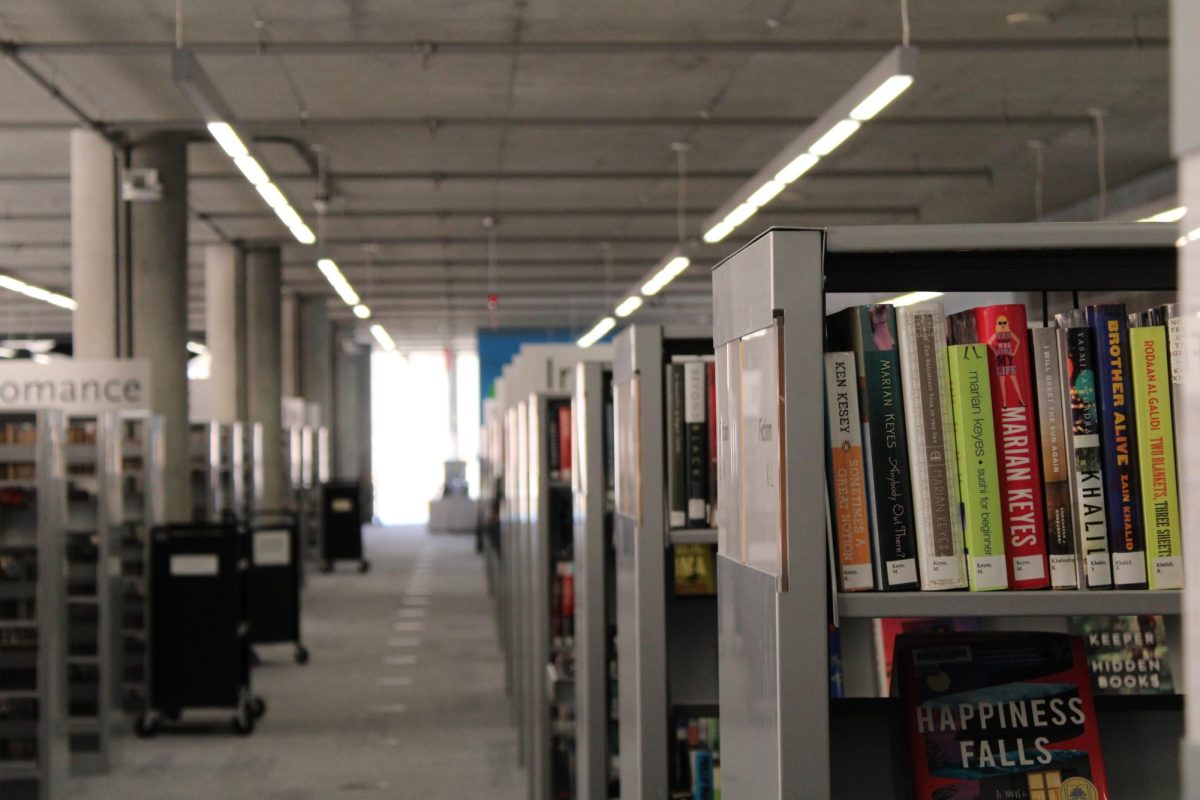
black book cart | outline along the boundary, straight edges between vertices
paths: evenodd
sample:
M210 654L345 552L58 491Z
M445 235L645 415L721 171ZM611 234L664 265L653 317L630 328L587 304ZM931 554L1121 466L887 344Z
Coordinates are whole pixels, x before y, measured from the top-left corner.
M250 640L253 645L291 643L295 645L295 661L299 664L307 663L310 654L301 641L301 593L302 581L299 525L295 514L285 510L272 511L256 511L250 517L248 525L249 569L248 591L249 601Z
M360 573L368 571L371 565L364 557L362 534L362 488L358 481L330 481L321 486L321 572L331 572L337 561L358 561Z

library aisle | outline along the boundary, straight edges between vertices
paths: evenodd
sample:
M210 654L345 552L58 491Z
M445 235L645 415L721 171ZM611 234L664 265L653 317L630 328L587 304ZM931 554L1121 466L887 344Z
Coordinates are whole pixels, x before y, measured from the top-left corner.
M229 736L227 714L185 716L182 726L133 747L119 739L117 766L109 776L73 780L70 795L77 800L125 798L160 800L207 797L217 785L222 800L457 797L517 798L523 785L516 764L516 743L504 693L503 665L480 560L473 550L473 537L428 534L422 526L366 529L371 571L363 576L343 564L334 575L312 574L304 596L304 631L313 659L307 667L294 665L290 646L260 648L263 666L254 672L255 688L268 704L267 714L252 737Z

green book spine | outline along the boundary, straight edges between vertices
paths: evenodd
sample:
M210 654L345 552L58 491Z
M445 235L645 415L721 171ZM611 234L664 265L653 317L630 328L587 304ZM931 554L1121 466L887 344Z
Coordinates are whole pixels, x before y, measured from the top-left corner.
M1130 328L1130 361L1135 413L1140 485L1143 493L1142 508L1147 546L1149 589L1180 589L1183 585L1183 572L1180 515L1177 482L1171 398L1171 383L1166 331L1162 326Z
M969 589L973 591L1008 589L1001 501L987 351L985 344L950 345L947 349L956 448L967 557Z

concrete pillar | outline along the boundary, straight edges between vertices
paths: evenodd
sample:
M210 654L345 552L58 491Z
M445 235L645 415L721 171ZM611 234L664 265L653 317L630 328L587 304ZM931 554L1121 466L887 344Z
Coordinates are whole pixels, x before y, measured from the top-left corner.
M135 144L131 158L131 167L157 170L163 194L159 200L133 202L129 208L130 224L132 356L150 361L152 410L162 417L165 451L163 484L166 522L190 522L192 507L189 478L188 393L186 370L187 310L187 148L188 134L177 132L156 133Z
M300 323L299 394L311 403L317 403L320 408L320 421L322 426L330 427L332 417L333 397L332 365L333 359L333 337L327 310L327 297L322 295L301 298L300 303Z
M370 348L347 340L336 347L333 365L334 403L331 416L334 447L334 471L336 479L370 481Z
M281 314L281 331L282 397L302 397L299 332L302 326L300 320L301 299L294 294L287 294L282 297Z
M71 255L72 295L79 306L72 316L74 356L78 358L114 358L118 356L118 301L117 210L118 196L116 156L109 142L93 130L79 129L70 132Z
M234 245L208 245L205 251L205 299L206 343L211 361L209 384L211 398L212 418L217 422L228 423L246 419L245 296L244 265L241 252Z
M246 319L246 378L247 420L262 424L263 466L263 507L267 509L283 508L285 499L285 477L282 456L281 407L282 390L281 327L281 256L279 247L255 247L247 250L244 258Z

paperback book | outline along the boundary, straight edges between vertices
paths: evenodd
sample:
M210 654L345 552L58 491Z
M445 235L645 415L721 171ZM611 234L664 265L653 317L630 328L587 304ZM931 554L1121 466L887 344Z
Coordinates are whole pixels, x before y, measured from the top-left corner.
M1031 330L1033 363L1037 400L1043 482L1045 498L1045 525L1051 584L1054 589L1073 589L1078 587L1076 544L1077 536L1070 479L1070 468L1073 457L1067 436L1064 403L1065 389L1061 361L1066 332L1058 327L1038 327Z
M825 353L826 406L828 415L830 480L832 490L839 591L859 591L875 589L871 554L869 522L857 383L853 352Z
M1071 631L1084 639L1094 692L1101 694L1137 695L1174 693L1164 618L1160 615L1141 615L1137 616L1080 616L1071 618Z

